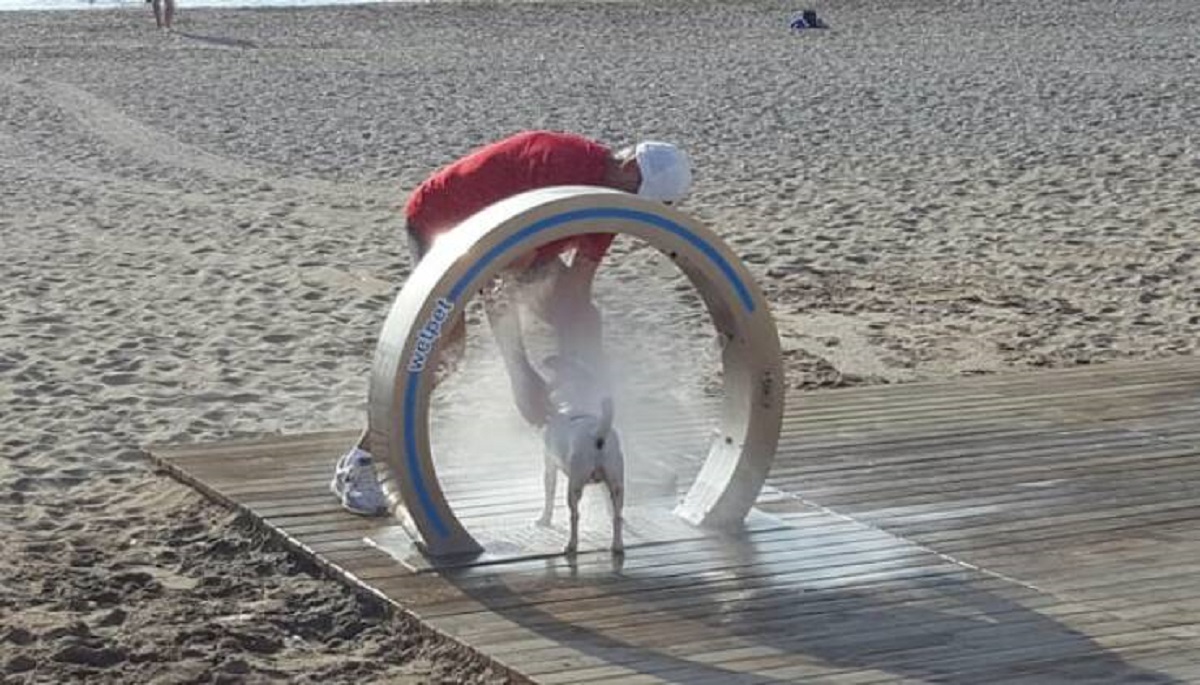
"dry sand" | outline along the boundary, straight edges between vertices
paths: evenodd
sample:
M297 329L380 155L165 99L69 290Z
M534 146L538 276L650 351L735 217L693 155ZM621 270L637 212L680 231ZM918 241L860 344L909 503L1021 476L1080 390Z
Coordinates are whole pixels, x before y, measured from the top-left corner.
M833 30L795 35L786 30L792 6L781 4L417 5L250 11L189 9L184 1L176 35L158 33L146 9L0 14L0 678L7 682L415 681L488 679L487 670L310 571L224 512L151 471L138 448L146 443L350 427L361 421L374 337L409 266L393 204L425 173L471 147L526 127L574 129L620 145L643 135L678 141L691 151L698 169L696 193L685 207L721 231L755 270L778 313L793 387L887 382L1195 353L1200 334L1200 147L1200 2L843 2L820 5ZM686 341L705 337L694 308L664 318L660 307L688 301L652 254L625 246L605 278L618 285L652 272L663 289L643 285L608 300L615 317L658 321Z

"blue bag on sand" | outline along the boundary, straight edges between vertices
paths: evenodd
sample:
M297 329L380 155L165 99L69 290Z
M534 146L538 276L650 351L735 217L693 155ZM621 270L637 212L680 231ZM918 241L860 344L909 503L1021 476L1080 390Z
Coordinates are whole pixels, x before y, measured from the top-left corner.
M818 29L828 28L824 21L820 19L815 10L804 10L793 17L790 28L795 31L813 28Z

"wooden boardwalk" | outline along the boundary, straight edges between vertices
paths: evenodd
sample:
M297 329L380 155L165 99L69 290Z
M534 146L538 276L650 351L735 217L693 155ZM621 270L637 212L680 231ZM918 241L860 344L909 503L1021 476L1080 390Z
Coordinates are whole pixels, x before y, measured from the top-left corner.
M342 513L326 490L331 464L353 432L297 435L253 442L153 447L152 454L172 473L225 503L244 509L321 564L530 679L545 683L962 683L1200 683L1200 358L1186 358L920 384L796 394L791 398L776 465L746 532L724 536L667 524L666 503L646 495L631 515L632 543L622 564L600 550L581 554L573 561L543 551L544 540L517 539L489 564L429 570L399 562L407 538L394 522L367 521ZM465 467L441 472L457 511L471 529L489 526L495 533L529 530L541 496L535 463L530 471L479 483ZM663 440L704 430L695 422L658 426L645 440ZM584 539L596 549L608 540L602 520Z

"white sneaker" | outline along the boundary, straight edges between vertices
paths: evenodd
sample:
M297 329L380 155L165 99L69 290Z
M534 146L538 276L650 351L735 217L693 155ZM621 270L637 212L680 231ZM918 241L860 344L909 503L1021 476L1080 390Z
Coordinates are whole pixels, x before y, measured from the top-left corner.
M388 513L389 503L379 484L371 454L355 446L338 460L334 476L330 484L333 494L338 497L343 507L353 513L366 516L382 516Z

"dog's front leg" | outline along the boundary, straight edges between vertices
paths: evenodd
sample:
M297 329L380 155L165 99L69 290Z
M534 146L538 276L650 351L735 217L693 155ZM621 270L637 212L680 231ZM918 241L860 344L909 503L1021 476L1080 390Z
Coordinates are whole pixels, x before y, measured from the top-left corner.
M557 468L552 455L547 451L544 455L545 460L544 469L544 506L542 514L537 524L548 528L551 524L554 504L553 501L555 493L557 477Z
M567 496L567 502L570 514L570 536L565 550L567 554L572 554L576 552L578 544L579 505L582 494L582 486L569 482Z

